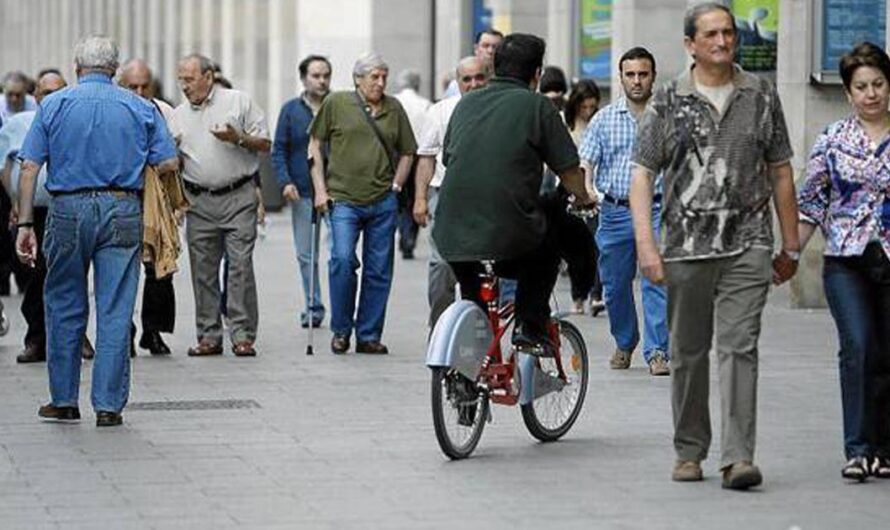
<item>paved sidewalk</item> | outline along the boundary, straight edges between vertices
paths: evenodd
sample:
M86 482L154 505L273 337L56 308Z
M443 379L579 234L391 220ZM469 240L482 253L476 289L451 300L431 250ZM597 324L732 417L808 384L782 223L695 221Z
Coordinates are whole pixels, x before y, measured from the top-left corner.
M765 316L762 342L758 462L766 475L764 487L746 494L721 490L715 454L705 464L706 482L680 485L668 480L672 463L669 378L652 379L636 354L629 372L610 371L606 365L612 350L606 317L572 317L584 332L593 364L585 411L563 442L538 444L524 430L518 409L497 408L472 459L451 463L441 455L433 433L429 401L430 373L423 363L426 337L426 238L414 261L397 260L395 282L384 339L393 353L387 357L331 356L327 328L316 333L314 358L305 356L306 334L298 325L299 289L287 215L274 214L267 238L257 244L256 262L260 305L259 357L251 359L234 358L229 351L220 358L192 359L184 353L193 340L194 313L186 260L176 282L179 311L171 358L152 358L143 350L133 364L132 404L163 401L244 400L247 408L204 410L125 410L123 428L96 430L89 404L89 362L83 375L80 425L55 425L38 422L35 411L48 397L44 365L15 365L23 329L16 296L4 300L14 328L0 344L0 529L83 528L214 528L656 528L787 529L888 528L890 481L848 486L839 476L842 461L840 407L833 323L825 311L790 311L785 288L774 292ZM568 284L561 280L558 297L568 307ZM719 426L715 423L714 447L719 448Z

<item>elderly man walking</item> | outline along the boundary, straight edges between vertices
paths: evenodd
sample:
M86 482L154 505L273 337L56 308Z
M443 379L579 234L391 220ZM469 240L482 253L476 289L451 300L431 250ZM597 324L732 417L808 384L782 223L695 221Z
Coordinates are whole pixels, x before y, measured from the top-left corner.
M264 113L246 93L214 85L213 61L201 55L188 55L179 62L178 79L187 100L174 110L171 128L178 143L183 162L184 186L191 206L186 215L186 231L196 309L197 345L188 350L190 356L221 355L223 330L220 312L221 292L219 278L221 260L225 254L228 261L227 313L233 352L236 356L254 356L258 319L257 296L252 257L257 234L257 196L253 177L259 168L258 153L270 151L271 143Z
M144 263L145 277L143 289L141 314L142 334L139 341L139 346L154 355L167 355L171 352L160 333L173 333L175 325L176 308L174 284L172 274L162 278L157 277L153 263ZM169 120L174 110L165 102L154 99L153 76L146 62L140 59L131 59L122 66L119 77L119 84L149 101L158 108L165 120ZM136 352L133 344L136 328L132 325L131 356L135 356Z
M483 60L475 56L464 57L458 64L456 74L460 95L441 100L435 104L427 111L418 140L418 159L416 173L416 189L413 213L416 222L421 226L429 226L430 255L428 273L428 299L430 307L429 325L433 328L442 312L454 301L457 281L450 267L439 254L432 233L438 199L439 190L444 180L446 170L442 160L442 147L450 118L463 94L487 86L490 73Z
M44 238L44 233L50 198L45 188L47 166L43 165L38 175L37 188L33 200L33 229L37 238L38 250L34 266L30 268L30 272L21 305L21 312L27 324L27 329L24 339L24 350L16 359L18 363L44 362L46 358L46 336L43 292L46 272L45 256L39 247ZM3 182L10 186L10 196L16 197L21 168L15 161L36 115L36 111L23 111L9 118L0 129L0 165L3 169ZM38 104L48 95L64 88L67 84L63 77L55 73L47 73L37 78L36 99Z
M758 348L762 314L773 273L770 260L774 242L770 200L775 204L783 240L776 280L785 281L794 273L800 248L797 230L798 219L791 164L792 151L780 100L772 82L745 72L733 63L738 36L732 12L722 4L710 1L689 8L684 21L685 47L694 60L690 68L655 93L641 119L633 161L630 202L641 271L655 284L666 283L673 369L672 398L676 460L672 476L674 481L701 481L701 463L707 456L711 439L709 408L709 355L715 331L721 406L721 466L724 488L746 489L762 483L761 471L753 464L757 409ZM655 175L663 171L663 241L659 252L651 224Z
M311 183L308 158L309 126L329 92L332 71L329 61L323 56L311 55L299 62L298 69L304 91L298 96L285 103L280 112L277 124L271 158L283 196L291 205L293 239L301 276L306 310L299 315L302 328L320 327L325 317L325 308L321 298L318 276L318 251L312 256L312 244L318 245L319 231L313 233L312 214L313 208Z
M176 148L158 111L149 102L113 84L111 78L118 66L118 47L106 37L89 36L74 47L78 86L60 91L46 98L39 107L19 157L24 161L20 183L17 251L22 259L34 265L37 255L37 239L34 231L33 202L35 179L43 162L48 164L46 188L51 195L44 245L47 264L45 296L51 402L39 409L38 416L48 420L78 420L80 416L78 405L81 341L88 321L87 276L93 265L97 318L97 339L92 381L92 403L99 427L120 425L129 390L129 330L138 284L141 235L141 204L142 174L146 163L156 166L159 173L177 170Z
M407 115L398 100L384 94L389 68L379 55L371 53L362 57L355 63L353 74L356 90L333 93L326 99L311 126L310 156L315 160L322 160L322 144L327 143L331 149L326 176L321 164L313 164L312 171L316 207L322 211L330 210L332 249L329 265L329 278L331 305L332 353L343 354L350 348L350 336L356 328L356 353L387 354L388 349L381 341L393 270L394 237L398 204L396 195L409 176L416 144ZM357 268L356 247L359 236L363 239L363 269L357 316L356 312Z

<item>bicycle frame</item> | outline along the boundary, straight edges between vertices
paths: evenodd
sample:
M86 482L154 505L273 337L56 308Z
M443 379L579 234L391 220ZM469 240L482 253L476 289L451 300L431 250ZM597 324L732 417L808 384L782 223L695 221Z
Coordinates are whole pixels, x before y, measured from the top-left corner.
M514 321L515 317L513 304L509 303L501 307L499 298L499 282L490 263L486 263L480 290L480 298L486 306L486 311L493 335L481 367L477 383L486 388L492 403L511 406L517 404L523 395L523 401L531 402L534 398L534 392L522 392L522 385L534 386L534 370L540 367L540 360L533 356L527 355L528 361L522 363L524 367L520 382L516 380L517 360L518 352L514 351L505 361L501 345L501 340ZM559 324L554 318L547 323L547 332L558 353L560 347ZM559 380L567 381L560 355L555 355L555 359Z

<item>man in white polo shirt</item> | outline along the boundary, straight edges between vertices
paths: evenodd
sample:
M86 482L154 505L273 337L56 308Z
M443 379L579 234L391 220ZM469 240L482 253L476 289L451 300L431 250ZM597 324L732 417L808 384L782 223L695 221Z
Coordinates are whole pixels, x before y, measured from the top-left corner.
M171 126L183 160L183 182L191 207L187 214L186 238L188 243L195 302L198 344L187 352L191 357L222 354L222 326L220 310L219 268L224 254L228 261L228 283L227 310L233 353L237 356L253 356L258 320L257 297L252 258L257 232L257 196L253 177L259 169L258 153L271 151L271 141L264 113L244 92L214 86L213 61L195 53L182 59L178 67L178 80L187 100L175 109Z
M428 109L418 140L415 202L413 211L415 220L420 226L429 226L430 255L428 289L428 296L430 307L430 326L433 327L441 314L454 300L456 280L449 266L439 255L432 237L432 227L437 201L438 190L445 176L445 167L442 162L441 149L450 118L460 99L459 95L441 100ZM486 86L490 75L490 71L483 60L475 56L470 56L463 59L458 63L456 80L461 94Z

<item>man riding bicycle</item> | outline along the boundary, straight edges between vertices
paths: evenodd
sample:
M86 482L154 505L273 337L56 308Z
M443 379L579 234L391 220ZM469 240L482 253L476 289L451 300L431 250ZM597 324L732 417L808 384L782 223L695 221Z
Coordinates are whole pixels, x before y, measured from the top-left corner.
M574 195L578 206L592 205L594 200L586 191L576 149L559 113L547 98L534 92L540 78L545 46L543 39L527 34L513 34L506 37L494 56L495 75L488 87L465 95L453 113L443 145L443 162L447 169L440 196L433 236L442 256L452 268L460 284L463 298L479 302L481 261L492 260L497 275L518 280L515 305L516 323L513 335L513 345L525 353L552 355L552 345L547 337L546 324L550 314L549 299L556 281L560 257L559 226L566 222L564 194L541 197L539 193L545 163L558 175L563 187Z

